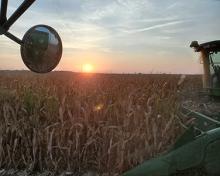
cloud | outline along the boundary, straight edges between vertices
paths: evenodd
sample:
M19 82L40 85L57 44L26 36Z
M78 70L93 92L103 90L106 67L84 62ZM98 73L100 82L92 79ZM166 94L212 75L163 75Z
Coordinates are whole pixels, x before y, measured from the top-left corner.
M143 32L155 29L162 28L169 26L180 24L184 22L185 21L172 21L174 22L169 22L161 24L153 25L154 26L149 26L144 28L134 29L133 30L125 31L124 32L131 34L136 33Z
M167 62L172 61L165 53L172 53L172 57L176 57L181 53L186 59L191 57L189 56L188 43L192 40L196 40L203 41L217 39L219 36L219 11L220 5L219 0L205 1L207 0L187 0L183 1L177 0L168 0L164 1L158 0L83 0L38 0L31 7L15 24L11 29L12 33L21 38L27 30L32 26L38 24L48 24L57 30L62 37L64 49L64 56L63 60L65 61L65 56L71 57L77 52L105 52L111 54L112 61L116 66L118 62L126 61L126 57L131 56L129 62L131 62L141 55L141 62L148 64L143 58L153 58L153 54L160 50L160 58L163 54ZM0 42L1 46L0 51L2 53L0 56L5 55L10 56L10 50L13 50L12 58L18 49L18 56L20 59L18 45L12 45L0 36ZM9 1L9 15L24 1L22 0L17 0L15 1ZM119 53L125 57L118 58L115 56Z

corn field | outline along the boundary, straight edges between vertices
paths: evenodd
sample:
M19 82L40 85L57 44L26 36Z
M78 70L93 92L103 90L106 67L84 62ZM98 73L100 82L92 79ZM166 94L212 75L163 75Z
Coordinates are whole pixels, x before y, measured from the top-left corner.
M140 74L132 75L102 74L82 74L62 72L56 72L46 75L39 75L28 72L0 72L0 168L9 169L28 169L32 171L53 171L58 173L64 171L78 173L79 175L91 170L103 175L119 175L125 171L132 168L146 160L166 151L182 133L182 129L177 120L177 115L179 104L179 95L186 83L189 90L192 86L192 78L187 77L185 82L180 85L178 83L180 79L180 75L144 75Z

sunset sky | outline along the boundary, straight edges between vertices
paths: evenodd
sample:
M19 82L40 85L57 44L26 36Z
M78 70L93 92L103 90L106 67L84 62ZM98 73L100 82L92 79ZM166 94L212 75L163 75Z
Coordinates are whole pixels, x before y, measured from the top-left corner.
M9 31L21 38L28 29L33 26L39 24L46 24L51 26L57 30L63 41L63 57L59 65L56 70L81 71L84 64L91 64L95 72L101 72L132 73L136 72L149 73L201 73L202 68L199 63L198 54L193 52L189 47L191 41L196 40L203 42L220 39L220 0L36 0L29 10L16 22ZM20 47L15 43L3 36L0 36L0 69L27 69L20 58ZM22 0L9 0L9 15L24 1Z

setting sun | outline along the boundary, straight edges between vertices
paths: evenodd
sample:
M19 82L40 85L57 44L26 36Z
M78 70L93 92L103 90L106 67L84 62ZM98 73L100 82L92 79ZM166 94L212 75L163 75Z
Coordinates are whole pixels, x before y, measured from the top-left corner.
M89 64L84 64L82 67L82 71L88 73L89 73L93 72L94 68L93 65Z

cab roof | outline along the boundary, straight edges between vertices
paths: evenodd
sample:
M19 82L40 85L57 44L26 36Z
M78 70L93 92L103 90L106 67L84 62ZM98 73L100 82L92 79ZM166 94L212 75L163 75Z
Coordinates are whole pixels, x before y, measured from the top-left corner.
M220 52L220 40L215 40L217 41L212 41L200 44L199 45L198 41L193 41L190 46L190 47L194 48L196 52L200 52L202 50L206 50L208 52Z

